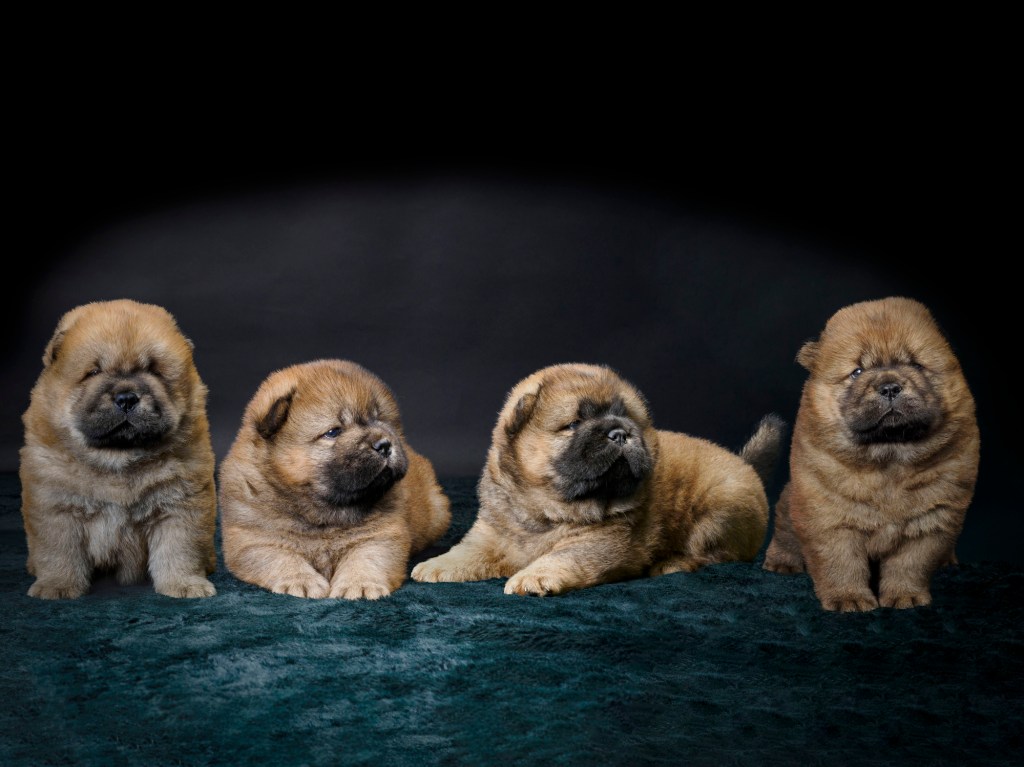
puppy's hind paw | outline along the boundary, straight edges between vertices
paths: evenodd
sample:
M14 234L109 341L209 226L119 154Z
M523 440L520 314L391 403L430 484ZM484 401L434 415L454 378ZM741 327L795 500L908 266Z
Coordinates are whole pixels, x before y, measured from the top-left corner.
M695 572L709 562L697 558L684 556L676 556L664 559L651 565L647 573L649 577L656 577L681 572L690 573Z
M805 572L805 566L799 562L786 561L781 559L774 559L770 561L766 559L762 566L765 571L781 574L797 574Z

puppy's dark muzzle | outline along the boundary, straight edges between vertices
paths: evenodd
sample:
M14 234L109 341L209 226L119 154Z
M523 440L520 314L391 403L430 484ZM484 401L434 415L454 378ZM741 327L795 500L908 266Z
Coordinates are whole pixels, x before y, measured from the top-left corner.
M619 498L631 495L651 470L652 460L636 424L626 418L610 415L592 421L577 431L570 444L552 463L556 473L555 484L565 501L596 497Z
M325 469L324 485L327 489L325 495L327 501L337 507L372 507L391 487L404 478L408 468L408 460L402 448L396 433L388 428L373 423L361 434L357 443L338 456L337 460Z

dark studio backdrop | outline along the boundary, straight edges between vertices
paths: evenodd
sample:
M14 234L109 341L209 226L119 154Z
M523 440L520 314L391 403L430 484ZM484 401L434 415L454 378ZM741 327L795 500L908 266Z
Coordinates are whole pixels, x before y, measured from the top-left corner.
M226 454L247 401L265 376L279 367L320 357L352 358L382 376L399 398L409 440L445 477L478 475L502 398L516 381L541 366L568 360L609 364L639 387L649 400L657 425L739 448L762 414L776 411L792 424L804 376L794 355L836 309L851 302L899 294L929 304L959 356L978 404L982 438L981 477L961 542L961 558L1024 561L1016 542L1024 531L1017 493L1019 411L996 339L1018 331L1008 320L1014 292L1002 272L1007 246L997 237L1007 205L989 183L1002 158L998 117L985 99L964 87L951 102L894 86L890 91L731 103L729 110L655 108L644 102L555 111L555 107L481 115L436 126L396 117L377 124L250 110L173 109L159 103L53 101L26 120L9 189L18 278L8 271L0 425L0 470L17 470L21 422L44 346L62 312L87 301L127 297L166 306L195 344L197 366L209 389L209 414L217 459Z

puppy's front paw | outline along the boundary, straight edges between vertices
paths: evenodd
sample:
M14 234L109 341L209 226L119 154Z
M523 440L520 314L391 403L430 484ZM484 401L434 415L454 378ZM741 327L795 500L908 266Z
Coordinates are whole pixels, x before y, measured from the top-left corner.
M389 595L393 590L384 582L368 582L343 580L334 583L330 588L329 597L353 600L365 599L370 600L376 600Z
M27 592L29 596L44 599L71 599L83 596L89 590L89 584L48 579L38 579L32 585Z
M200 598L213 596L217 593L213 584L205 578L197 575L189 578L168 582L155 583L154 587L156 592L174 598Z
M415 565L411 573L411 579L421 582L455 582L476 581L499 577L497 570L491 570L477 562L472 562L452 552L448 552Z
M324 598L328 596L330 589L330 585L326 579L318 573L296 575L281 579L272 585L270 590L277 593L306 598Z
M843 612L864 612L876 609L879 605L878 600L870 593L858 594L834 594L823 596L820 600L822 606L825 610Z
M896 590L890 591L883 589L880 597L879 602L882 607L889 607L899 609L904 609L930 605L932 600L929 592L925 590Z
M547 596L560 594L573 588L562 573L539 570L532 571L528 569L515 574L505 583L504 594Z

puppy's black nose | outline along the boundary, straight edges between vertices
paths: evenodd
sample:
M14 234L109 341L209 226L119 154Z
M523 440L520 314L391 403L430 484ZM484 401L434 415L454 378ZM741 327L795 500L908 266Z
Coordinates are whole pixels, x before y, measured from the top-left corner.
M608 438L620 445L624 444L628 435L624 429L617 427L608 432Z
M135 392L122 392L115 394L113 398L116 406L126 414L132 411L139 401L139 397Z
M881 385L877 390L880 395L890 400L890 401L896 398L902 390L901 385L895 382L889 382Z
M372 448L382 456L382 457L387 458L391 452L392 444L387 438L383 438L376 441L372 444Z

